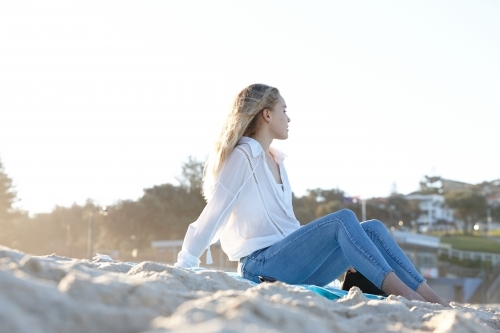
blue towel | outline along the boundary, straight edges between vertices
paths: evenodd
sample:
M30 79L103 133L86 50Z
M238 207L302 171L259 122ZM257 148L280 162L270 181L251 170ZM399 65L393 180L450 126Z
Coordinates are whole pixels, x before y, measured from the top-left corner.
M306 285L302 284L300 285L291 285L293 286L297 286L316 293L330 300L336 300L340 299L348 294L348 291L343 290L329 287L321 287L313 285ZM245 279L241 277L235 272L223 272L235 279L246 282L254 286L259 285L252 281ZM114 261L110 256L97 253L93 260L93 261L97 261L112 262ZM369 299L382 300L386 297L376 295L368 294L364 294L365 297ZM196 268L191 268L188 270L197 271L204 271L208 269L197 266ZM124 263L134 267L138 263L129 262Z

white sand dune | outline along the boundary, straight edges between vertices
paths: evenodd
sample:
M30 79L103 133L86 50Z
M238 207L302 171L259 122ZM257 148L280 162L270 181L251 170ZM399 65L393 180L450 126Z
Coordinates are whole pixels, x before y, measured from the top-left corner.
M46 256L30 256L15 250L0 246L0 332L14 333L19 332L39 333L46 332L121 332L256 332L260 333L275 332L441 332L500 332L500 305L472 306L453 303L453 309L449 310L439 305L406 300L392 296L382 301L366 299L357 288L352 288L348 296L338 301L331 301L312 292L280 283L253 286L216 271L190 271L159 263L145 262L135 265L120 262L79 260L54 255Z

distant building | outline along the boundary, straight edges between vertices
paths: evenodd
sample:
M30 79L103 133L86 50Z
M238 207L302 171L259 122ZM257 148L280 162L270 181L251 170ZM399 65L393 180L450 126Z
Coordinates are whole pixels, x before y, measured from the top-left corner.
M465 190L469 190L478 192L485 196L489 205L496 207L500 205L500 179L493 180L489 182L486 181L482 183L476 184L471 184L452 180L446 179L441 179L442 185L442 190L445 192L450 191Z
M486 198L489 205L496 207L500 205L500 179L499 179L489 182L485 182L481 184L477 185L481 188L481 191Z
M449 191L463 190L467 189L471 189L475 186L473 184L457 181L446 179L441 178L442 188L444 192Z
M445 205L445 199L443 195L435 194L411 194L406 196L406 199L412 201L418 201L421 214L417 217L416 222L420 229L420 231L428 231L424 228L436 228L436 224L445 224L454 222L454 218L453 216L454 210Z

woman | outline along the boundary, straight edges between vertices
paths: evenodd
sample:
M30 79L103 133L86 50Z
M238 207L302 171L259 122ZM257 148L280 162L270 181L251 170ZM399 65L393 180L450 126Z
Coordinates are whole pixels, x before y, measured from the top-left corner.
M399 295L411 300L428 301L448 306L427 284L392 238L382 223L376 220L360 223L353 212L345 209L325 216L302 227L295 217L292 206L292 193L283 162L285 155L270 145L274 139L283 140L288 139L288 124L290 120L286 113L286 104L278 89L262 84L252 84L238 94L218 140L205 166L203 181L203 191L207 204L197 221L189 225L176 266L186 268L199 266L199 258L207 248L207 259L211 261L209 246L220 239L222 248L231 260L240 262L238 269L241 276L258 283L261 275L291 284L309 284L323 286L334 280L351 266L358 270L385 293Z

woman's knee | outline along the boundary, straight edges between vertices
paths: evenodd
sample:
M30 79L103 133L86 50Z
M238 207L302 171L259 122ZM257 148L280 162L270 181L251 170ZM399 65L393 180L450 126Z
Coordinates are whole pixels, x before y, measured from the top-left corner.
M332 214L338 214L345 218L355 220L356 220L357 222L358 218L355 213L351 210L346 208L344 208Z
M340 220L345 223L350 223L352 222L359 223L359 222L356 215L352 210L348 209L342 209L338 211L330 214L330 216L334 217L339 220Z
M383 232L387 232L387 228L385 226L381 221L373 219L373 220L366 221L361 223L362 228L366 231L367 230L376 231L379 233Z

